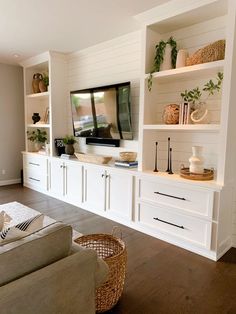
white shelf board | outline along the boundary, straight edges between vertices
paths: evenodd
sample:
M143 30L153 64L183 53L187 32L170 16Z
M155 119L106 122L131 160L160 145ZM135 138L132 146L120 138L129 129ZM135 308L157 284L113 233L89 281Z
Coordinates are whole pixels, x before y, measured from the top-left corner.
M36 123L38 124L27 124L27 127L34 128L50 128L50 124Z
M47 98L49 97L49 93L48 91L46 92L38 93L30 94L26 95L26 97L31 99L31 98L35 99L35 98L39 99L38 98L44 99L42 98Z
M144 125L143 128L145 130L150 130L169 131L190 131L209 132L219 132L220 128L220 125L218 124L188 124L184 125L178 124L174 125L156 124L152 124L154 125Z
M199 64L191 66L187 66L175 69L167 70L153 73L153 80L157 80L159 84L160 83L165 83L169 82L173 80L187 80L196 78L201 77L201 78L206 77L208 77L212 75L215 75L216 72L223 71L224 65L224 60L220 60L218 61L210 62L202 64ZM148 78L150 74L146 74L145 77Z

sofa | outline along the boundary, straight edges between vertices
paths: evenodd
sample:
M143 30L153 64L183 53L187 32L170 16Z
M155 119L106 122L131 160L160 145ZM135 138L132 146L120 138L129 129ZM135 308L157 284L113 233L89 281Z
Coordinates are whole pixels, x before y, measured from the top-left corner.
M95 291L105 280L108 273L108 266L104 261L98 258L94 250L83 248L72 242L72 227L60 222L56 222L20 239L0 246L0 314L90 314L95 313Z

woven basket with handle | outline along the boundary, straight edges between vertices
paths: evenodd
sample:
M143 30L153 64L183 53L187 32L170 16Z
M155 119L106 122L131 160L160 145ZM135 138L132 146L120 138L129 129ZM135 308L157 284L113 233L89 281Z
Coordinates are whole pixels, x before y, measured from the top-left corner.
M123 241L119 238L114 236L114 230L112 235L106 234L95 234L85 235L80 237L75 240L76 243L84 247L94 249L97 251L98 256L104 260L108 264L109 268L109 273L107 281L100 287L96 291L96 309L97 313L102 313L111 309L118 301L123 291L125 276L127 260L127 253L125 245Z

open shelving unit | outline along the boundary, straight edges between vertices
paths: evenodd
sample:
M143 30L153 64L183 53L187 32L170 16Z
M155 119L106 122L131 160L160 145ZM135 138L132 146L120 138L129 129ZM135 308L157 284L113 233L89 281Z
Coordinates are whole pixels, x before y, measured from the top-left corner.
M30 152L34 149L32 143L27 140L27 131L31 131L36 129L45 130L47 133L47 141L50 145L50 154L51 156L55 155L55 150L54 139L60 137L64 137L67 132L66 93L65 83L66 77L66 59L64 54L53 52L47 52L31 58L22 63L24 70L25 121L25 132L26 152ZM32 86L32 81L34 73L47 73L49 77L49 86L48 91L40 93L33 93ZM33 113L39 113L41 120L37 123L33 125L32 117Z
M228 8L225 1L205 1L205 3L192 10L182 7L178 14L172 10L163 16L157 11L147 13L138 17L144 23L143 32L143 75L141 80L140 107L140 124L139 171L150 171L154 164L155 142L159 143L158 159L160 171L164 171L167 163L167 140L170 136L173 149L173 158L174 172L178 174L181 164L188 165L188 160L192 153L191 148L195 145L203 146L206 167L215 168L216 182L222 183L222 162L224 158L219 150L220 143L227 140L221 136L226 122L224 116L228 106L226 96L227 83L230 79L230 73L228 67L232 54L227 44L225 59L211 62L152 73L152 90L148 91L148 79L153 66L156 44L161 40L165 41L172 35L176 41L178 49L186 49L190 55L199 49L217 40L225 39L228 44L231 39L228 22ZM165 106L169 104L180 104L182 100L180 95L183 91L198 87L202 89L205 83L211 79L215 79L218 72L224 72L224 80L221 92L207 98L203 92L203 102L205 97L210 120L208 124L189 124L165 125L162 118ZM191 0L189 6L195 7ZM181 8L182 0L178 4ZM206 11L211 12L208 16Z

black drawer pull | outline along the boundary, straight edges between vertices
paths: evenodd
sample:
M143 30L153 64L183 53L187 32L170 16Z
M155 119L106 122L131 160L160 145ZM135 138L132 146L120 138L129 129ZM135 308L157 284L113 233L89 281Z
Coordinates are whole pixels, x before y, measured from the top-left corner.
M41 165L36 163L30 162L29 163L30 165L39 166Z
M168 224L174 226L181 229L185 229L184 226L177 225L164 220L162 220L156 217L155 217L152 219Z
M156 194L164 196L173 198L185 201L187 200L184 198L179 197L171 195L158 192L153 192Z
M35 179L35 178L30 177L28 178L34 181L40 182L40 180L39 179Z

